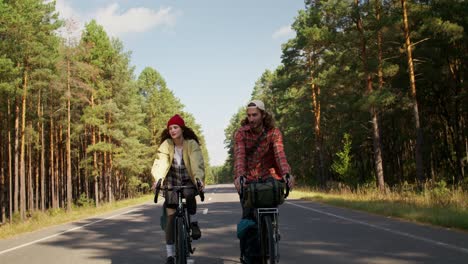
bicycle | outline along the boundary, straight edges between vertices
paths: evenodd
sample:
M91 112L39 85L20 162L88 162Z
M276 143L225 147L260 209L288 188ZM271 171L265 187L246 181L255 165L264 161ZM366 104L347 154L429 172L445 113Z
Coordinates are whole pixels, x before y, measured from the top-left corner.
M192 243L190 214L188 214L183 194L183 189L195 189L195 186L188 186L184 185L178 186L172 186L171 188L165 187L161 187L161 178L156 185L154 203L157 203L160 190L166 191L176 191L178 199L178 204L176 210L174 221L175 247L176 254L175 259L177 264L187 264L187 259L194 253L195 249L191 244ZM204 192L200 191L199 193L202 203L204 200ZM199 189L201 185L201 181L197 178L197 185Z
M278 217L279 215L279 210L276 206L272 208L255 208L254 215L254 220L257 224L258 231L259 233L258 237L260 240L260 246L261 258L262 264L270 264L279 263L279 240L280 242L279 223ZM289 174L286 178L286 191L283 197L287 198L289 194ZM240 186L244 186L244 179L245 178L241 177L240 182ZM243 187L240 187L240 194L242 200L243 198ZM245 263L243 254L241 256L241 263Z

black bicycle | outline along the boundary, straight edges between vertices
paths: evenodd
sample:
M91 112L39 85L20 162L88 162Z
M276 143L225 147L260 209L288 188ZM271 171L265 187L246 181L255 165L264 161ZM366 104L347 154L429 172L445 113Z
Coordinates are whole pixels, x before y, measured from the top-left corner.
M154 202L157 203L160 190L166 191L174 191L177 193L178 201L178 207L177 205L174 221L175 246L176 254L175 259L177 264L187 264L187 260L194 252L196 248L192 248L192 235L190 216L191 215L187 213L185 199L183 196L183 189L195 189L195 186L184 186L186 185L167 187L161 187L161 180L159 180L156 187L155 193ZM204 200L204 192L199 192L200 197L202 202ZM198 189L202 185L198 178L197 181Z
M279 242L281 237L279 231L279 210L276 206L272 208L255 208L254 215L254 219L257 224L258 230L258 237L260 241L261 258L262 264L274 264L279 263ZM289 194L289 174L286 178L286 185L285 183L286 191L283 197L287 198ZM241 177L239 186L244 186L244 179L245 178ZM241 191L240 194L243 198L243 187L240 188ZM243 259L245 257L241 255L241 259L242 263L245 263Z

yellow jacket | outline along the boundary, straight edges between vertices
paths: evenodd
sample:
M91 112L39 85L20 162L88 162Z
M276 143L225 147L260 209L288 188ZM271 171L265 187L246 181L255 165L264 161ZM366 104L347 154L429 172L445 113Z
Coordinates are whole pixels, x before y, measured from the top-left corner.
M183 160L187 170L188 174L196 187L196 178L204 180L205 173L203 156L199 144L195 140L189 139L190 140L185 139L183 143ZM173 161L175 148L172 139L167 139L160 145L158 149L156 158L152 167L151 173L154 178L156 182L160 179L164 179L167 175L169 171Z

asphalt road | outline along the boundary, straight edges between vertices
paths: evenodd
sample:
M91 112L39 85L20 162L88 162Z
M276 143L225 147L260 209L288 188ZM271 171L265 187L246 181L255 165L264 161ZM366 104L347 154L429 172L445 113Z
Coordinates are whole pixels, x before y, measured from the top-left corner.
M422 263L468 263L468 233L412 223L316 203L297 200L288 200L280 209L280 227L282 238L280 245L281 263ZM159 217L161 213L161 205L149 203L116 211L105 215L54 227L4 240L0 240L0 263L30 264L35 263L165 263L165 253L164 233L159 226ZM228 263L238 263L239 250L236 235L236 225L240 218L240 206L233 185L216 185L207 187L206 201L198 204L199 221L202 231L202 239L195 242L195 263L203 264Z

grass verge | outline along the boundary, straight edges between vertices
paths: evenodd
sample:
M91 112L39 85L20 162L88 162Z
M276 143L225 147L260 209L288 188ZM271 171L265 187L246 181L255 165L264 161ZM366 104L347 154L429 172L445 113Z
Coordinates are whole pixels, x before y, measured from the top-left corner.
M345 193L347 194L339 194L320 192L309 189L297 189L290 193L290 198L294 198L314 201L336 206L358 210L412 221L468 231L468 207L450 206L431 205L417 202L418 198L402 200L393 194L382 196L378 199L373 195Z
M118 209L136 205L151 201L152 201L153 195L146 195L141 197L103 204L99 207L90 206L74 207L71 212L67 212L63 209L53 209L43 212L33 212L27 220L23 222L19 221L18 216L15 216L12 224L8 223L0 226L0 239L6 239L20 234L38 230L55 225L62 224L106 213Z

